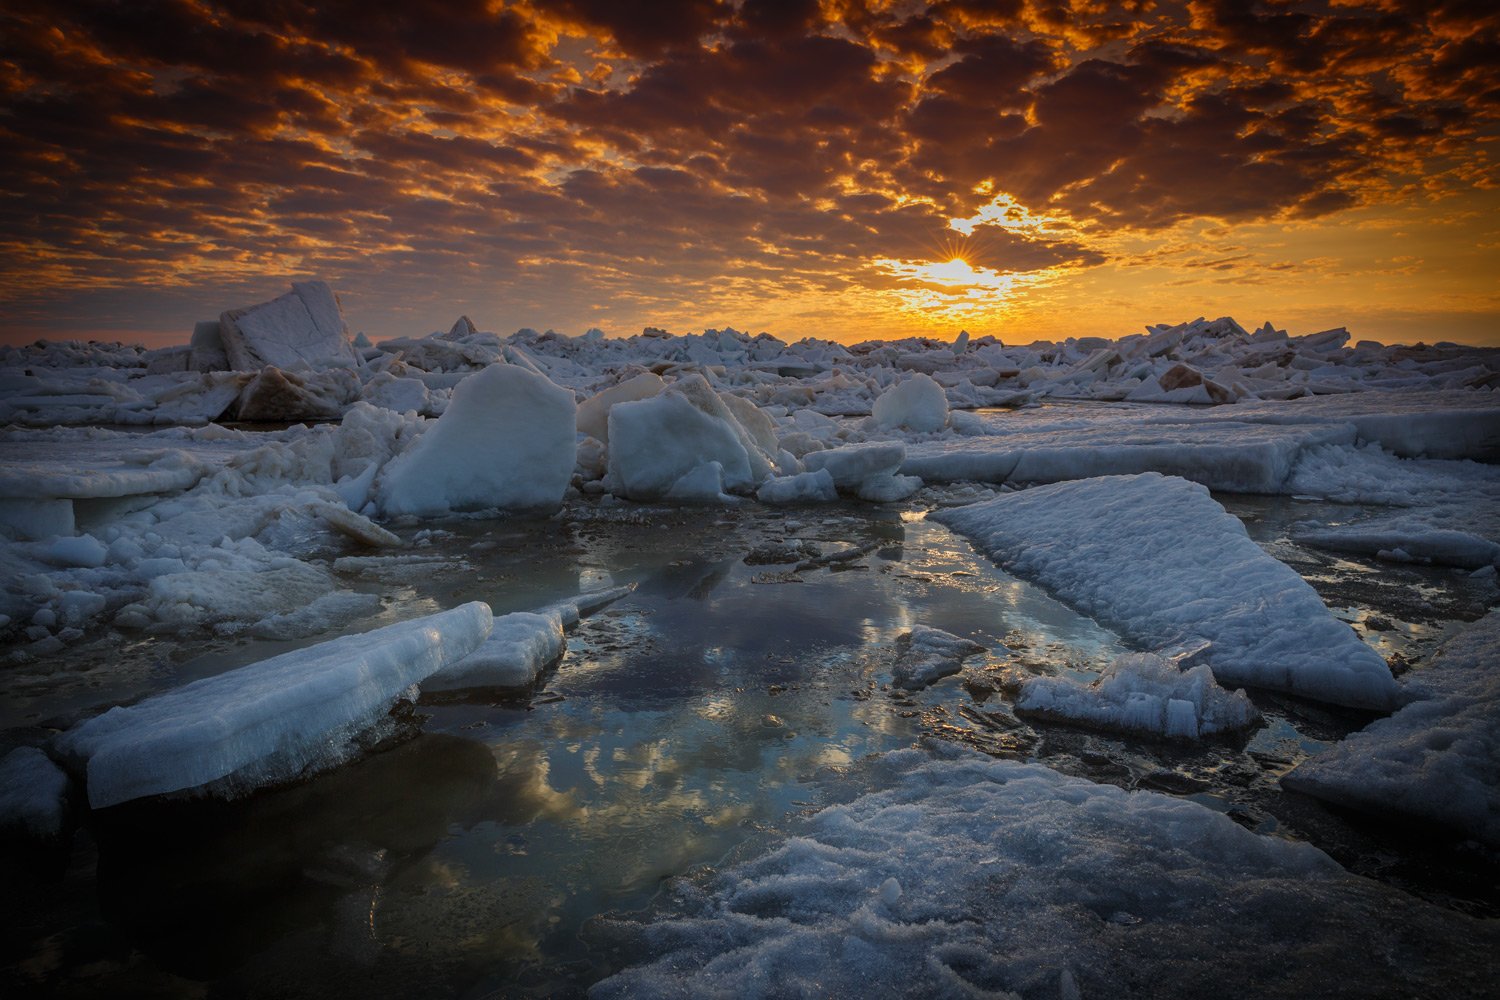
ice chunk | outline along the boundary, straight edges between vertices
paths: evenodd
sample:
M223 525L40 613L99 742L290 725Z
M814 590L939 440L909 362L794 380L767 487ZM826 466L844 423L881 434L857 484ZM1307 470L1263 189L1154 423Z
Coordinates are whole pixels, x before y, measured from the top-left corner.
M378 489L380 509L387 515L433 515L455 510L490 508L552 509L559 504L571 478L576 460L575 405L573 394L541 376L512 365L494 365L462 381L443 415L406 451L391 461L382 473Z
M85 763L89 803L97 809L146 796L193 790L231 797L342 762L356 753L356 737L383 720L392 704L413 686L476 649L488 634L493 619L486 603L472 602L452 610L297 650L163 693L126 708L115 708L63 734L59 748Z
M591 997L876 996L1146 996L1176 1000L1212 995L1230 981L1247 996L1325 993L1332 982L1346 995L1422 994L1448 970L1488 967L1500 942L1500 929L1346 872L1309 844L1256 835L1197 802L1070 779L1039 765L962 755L936 760L919 751L899 751L870 764L877 790L817 813L780 846L689 885L679 884L655 920L622 918L603 924L611 943L637 962L592 988ZM1267 962L1268 953L1294 941L1296 963ZM1482 996L1490 983L1479 975L1468 994ZM1329 926L1361 928L1358 934L1328 934Z
M766 481L758 490L756 496L762 504L823 503L835 501L838 496L834 481L827 469L812 471L791 476L774 478Z
M35 838L52 838L61 834L68 811L69 781L66 774L41 750L33 747L21 747L13 750L0 760L0 832L16 833Z
M1433 528L1418 520L1405 523L1383 523L1371 526L1360 525L1295 531L1294 537L1299 543L1326 549L1379 556L1398 550L1407 555L1402 561L1412 561L1474 569L1500 564L1500 544L1463 531Z
M54 540L45 547L41 554L46 561L62 566L94 568L104 565L108 550L106 546L89 533L77 536L61 537Z
M1223 684L1269 688L1341 705L1382 710L1396 706L1398 688L1384 660L1330 613L1312 588L1293 571L1251 542L1242 523L1213 501L1204 487L1181 479L1148 473L1129 477L1105 477L1032 488L971 506L936 512L932 517L961 533L1014 574L1037 581L1064 600L1137 644L1154 649L1206 640L1212 644L1205 658Z
M948 424L948 402L942 386L928 374L918 372L883 392L873 403L871 414L876 426L892 429L899 428L920 432L933 432L942 430Z
M523 688L533 683L544 668L561 658L565 649L562 615L556 611L539 613L519 612L495 617L491 634L474 652L452 663L421 683L423 692L451 691L474 688Z
M1085 685L1065 678L1043 677L1025 680L1015 703L1017 710L1094 727L1172 738L1196 739L1212 734L1245 729L1258 723L1261 716L1243 691L1229 692L1217 684L1206 664L1182 671L1160 656L1149 654L1128 654L1113 661L1095 683Z
M667 384L660 376L652 373L643 373L602 391L577 406L577 431L608 445L608 418L610 409L616 404L654 397L665 390Z
M893 670L893 680L896 685L907 690L916 690L927 686L944 677L960 672L964 659L985 652L986 646L929 626L917 625L897 641L897 655Z
M266 367L249 380L240 393L235 405L235 415L241 421L286 422L308 419L335 419L358 397L359 383L353 372L346 369L306 372L285 370L275 367Z
M1425 696L1302 763L1282 778L1284 787L1380 815L1396 813L1440 824L1500 848L1500 611L1494 611L1445 643L1428 668L1408 674L1408 686Z
M760 479L753 466L769 469L769 462L762 454L756 464L746 446L747 435L720 402L721 415L710 412L680 389L680 382L663 393L646 399L617 403L609 411L608 482L612 490L632 499L649 500L664 497L682 478L707 463L717 463L722 470L723 490L741 490L755 485Z
M293 283L291 292L269 302L224 312L219 319L219 334L230 365L238 371L258 371L269 366L285 370L357 366L359 359L351 343L338 300L327 284L321 281Z
M893 475L900 469L906 453L905 445L898 443L864 444L812 452L804 456L804 464L808 471L827 470L840 490L856 491L866 481L877 477Z

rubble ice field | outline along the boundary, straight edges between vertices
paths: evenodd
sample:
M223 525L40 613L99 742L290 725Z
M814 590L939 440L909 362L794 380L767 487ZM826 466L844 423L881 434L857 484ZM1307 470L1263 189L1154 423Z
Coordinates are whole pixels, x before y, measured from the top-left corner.
M741 334L484 333L464 316L447 331L374 343L351 334L329 285L308 280L272 302L228 310L172 349L64 341L0 349L0 820L6 897L0 987L5 996L792 996L1199 997L1228 983L1252 996L1494 996L1500 960L1500 351L1445 343L1399 347L1204 318L1124 336L1009 345L992 337L839 343Z

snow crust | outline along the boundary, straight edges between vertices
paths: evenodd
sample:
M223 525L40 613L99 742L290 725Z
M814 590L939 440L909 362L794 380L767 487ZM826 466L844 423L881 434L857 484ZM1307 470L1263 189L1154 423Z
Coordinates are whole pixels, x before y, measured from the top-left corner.
M194 790L232 797L342 762L355 752L355 738L378 723L409 689L476 649L489 633L493 616L484 602L472 602L451 610L290 652L159 694L129 707L116 707L62 735L58 746L86 767L88 800L96 809L147 796Z
M965 507L937 512L932 517L967 537L1009 571L1042 584L1065 601L1147 650L1208 642L1207 662L1220 682L1273 689L1346 706L1385 710L1396 706L1398 687L1383 659L1331 615L1308 583L1249 539L1242 523L1213 501L1204 487L1181 479L1148 473L1129 477L1103 477L1033 488Z
M1500 611L1493 611L1446 642L1426 669L1410 673L1407 686L1421 698L1302 763L1281 779L1286 788L1382 815L1396 813L1461 832L1492 847L1500 847Z
M1217 684L1209 667L1203 663L1183 671L1161 656L1147 653L1126 655L1111 662L1096 681L1086 684L1060 677L1038 677L1025 680L1015 701L1016 709L1087 726L1172 739L1197 740L1206 736L1246 729L1259 723L1260 714L1243 690L1230 692Z
M679 884L666 912L645 923L619 921L606 928L624 951L646 954L590 991L590 997L883 996L1202 997L1230 982L1247 995L1318 993L1335 981L1348 996L1426 991L1425 975L1451 946L1483 956L1500 938L1494 927L1460 930L1473 922L1350 875L1309 845L1254 834L1197 802L1070 779L1043 767L954 752L945 760L912 749L889 754L872 766L878 791L824 809L779 847L709 877L703 887ZM1361 935L1327 935L1327 927L1358 925ZM1267 959L1292 945L1296 960Z

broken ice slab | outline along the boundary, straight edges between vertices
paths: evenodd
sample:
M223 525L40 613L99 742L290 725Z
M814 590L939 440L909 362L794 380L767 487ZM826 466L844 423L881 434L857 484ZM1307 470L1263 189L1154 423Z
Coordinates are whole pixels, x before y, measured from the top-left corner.
M987 651L987 647L975 642L933 627L916 624L911 631L898 638L897 658L893 668L893 683L906 690L918 690L931 684L942 678L961 672L964 659Z
M1384 816L1394 813L1439 824L1500 848L1500 611L1493 612L1447 641L1428 668L1408 673L1407 687L1423 697L1299 765L1281 779L1285 788Z
M1221 683L1272 689L1350 707L1389 711L1398 703L1399 689L1384 660L1343 623L1334 618L1308 583L1250 539L1243 524L1214 501L1204 487L1179 478L1150 474L1103 477L1039 487L1003 495L986 502L935 513L932 517L967 537L1010 572L1043 585L1066 602L1144 648L1162 648L1202 640L1212 644L1204 657Z
M564 631L585 617L632 592L634 584L585 593L549 605L534 612L517 612L496 617L489 637L473 652L436 673L421 684L423 693L450 692L471 689L522 689L533 685L544 669L562 658L566 650Z
M163 693L129 707L116 707L61 736L58 748L85 768L89 804L96 809L147 796L192 791L231 798L341 763L357 753L357 738L386 718L389 708L415 685L474 650L489 634L493 614L484 602L472 602L451 610L290 652Z
M295 282L290 292L271 301L223 312L219 320L219 336L230 365L237 371L258 371L268 366L286 370L356 367L360 361L351 341L338 299L324 281Z
M1260 723L1260 714L1243 691L1230 692L1216 683L1208 666L1201 664L1184 672L1162 655L1136 653L1114 659L1095 683L1085 685L1064 677L1037 677L1024 681L1015 703L1017 710L1089 727L1175 739L1195 740L1215 734L1245 729Z

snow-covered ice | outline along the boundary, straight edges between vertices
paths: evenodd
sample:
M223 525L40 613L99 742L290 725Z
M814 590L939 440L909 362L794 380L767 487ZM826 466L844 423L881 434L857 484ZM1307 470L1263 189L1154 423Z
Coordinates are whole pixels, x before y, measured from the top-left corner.
M257 371L268 366L284 369L319 369L327 367L354 367L358 362L337 297L324 281L294 282L291 292L265 303L226 311L219 318L218 335L232 369L243 371Z
M1441 825L1500 848L1500 611L1494 611L1448 640L1428 668L1408 674L1407 686L1420 698L1389 717L1377 721L1298 766L1281 779L1285 787L1344 805L1385 815L1393 813Z
M1305 844L1255 834L1196 802L1067 778L1040 765L1000 761L954 751L948 760L911 750L891 753L876 764L878 790L821 811L782 845L711 876L704 887L678 886L668 911L643 924L621 920L605 927L610 941L641 955L631 966L593 987L590 997L925 996L1201 997L1233 985L1247 995L1321 994L1337 982L1339 995L1422 994L1433 988L1429 978L1457 948L1483 964L1500 944L1500 927L1478 924L1341 870L1327 855ZM1358 935L1328 933L1332 927L1358 925ZM1466 992L1478 996L1488 987L1476 980Z
M1269 688L1351 707L1389 710L1397 703L1398 687L1383 659L1329 612L1312 588L1291 569L1268 554L1249 538L1242 523L1213 501L1204 487L1181 479L1150 473L1135 476L1093 478L1006 494L987 502L938 512L932 517L966 536L1009 571L1042 584L1065 601L1149 651L1205 641L1212 644L1205 658L1223 684Z
M349 759L361 734L379 724L394 703L430 676L475 650L490 632L492 616L488 605L476 601L451 610L290 652L159 694L129 707L117 707L70 730L59 739L59 748L85 768L89 804L101 808L147 796L187 791L208 792L232 798L264 785L287 781Z
M1243 691L1229 691L1218 685L1205 663L1182 670L1162 656L1146 653L1121 656L1110 663L1095 682L1084 684L1062 677L1037 677L1024 680L1014 704L1017 710L1092 727L1177 739L1196 740L1207 736L1249 728L1260 721L1260 714Z

